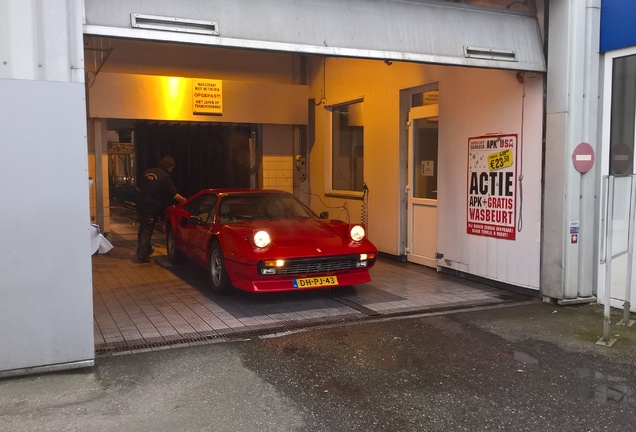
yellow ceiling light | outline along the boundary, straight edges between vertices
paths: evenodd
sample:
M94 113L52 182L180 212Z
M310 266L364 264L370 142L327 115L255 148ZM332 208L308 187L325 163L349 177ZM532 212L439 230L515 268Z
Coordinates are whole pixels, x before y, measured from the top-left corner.
M156 108L163 110L163 115L159 117L175 120L178 119L183 115L186 99L186 94L188 96L190 80L188 79L176 77L162 77L161 83L163 106Z

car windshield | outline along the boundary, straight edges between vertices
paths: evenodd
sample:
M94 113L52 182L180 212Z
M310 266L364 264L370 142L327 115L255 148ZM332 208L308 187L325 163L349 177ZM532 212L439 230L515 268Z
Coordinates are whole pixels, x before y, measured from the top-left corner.
M317 218L317 216L306 206L290 194L284 193L251 193L247 194L234 194L223 197L220 208L219 217L219 223L228 223L241 221L264 220L274 220L294 218Z

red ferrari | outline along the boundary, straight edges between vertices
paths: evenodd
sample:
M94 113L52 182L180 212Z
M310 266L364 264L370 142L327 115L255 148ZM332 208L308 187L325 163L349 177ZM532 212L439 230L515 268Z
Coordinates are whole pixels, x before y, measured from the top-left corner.
M349 224L340 220L327 220L328 216L325 212L319 217L290 193L275 190L225 189L205 189L183 202L170 207L165 212L164 223L168 256L171 263L178 264L186 258L208 270L212 292L225 294L236 288L252 292L271 292L326 288L364 283L370 281L369 269L375 264L378 250L366 237L365 226L358 224Z

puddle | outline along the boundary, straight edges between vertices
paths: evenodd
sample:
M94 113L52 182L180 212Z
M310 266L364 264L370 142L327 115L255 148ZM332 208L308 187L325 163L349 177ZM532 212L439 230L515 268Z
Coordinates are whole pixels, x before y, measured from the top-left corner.
M609 376L588 368L575 368L576 377L583 381L579 387L579 391L582 396L600 403L630 403L632 404L636 402L636 396L632 387L624 378Z
M526 353L519 351L504 351L504 354L523 364L539 364L539 360L533 357Z
M464 333L463 327L459 322L452 321L445 317L428 317L421 320L427 325L434 327L447 333L456 334Z

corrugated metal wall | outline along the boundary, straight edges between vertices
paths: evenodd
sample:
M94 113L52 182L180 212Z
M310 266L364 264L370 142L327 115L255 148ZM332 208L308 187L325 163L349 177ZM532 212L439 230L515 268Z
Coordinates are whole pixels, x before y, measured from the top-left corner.
M132 0L86 0L86 33L91 34L225 46L311 53L347 57L374 58L534 71L546 71L537 17L512 12L505 9L489 9L470 8L451 3L422 3L382 0L371 1L367 0L300 0L292 2L285 0L244 0L237 2L218 0L191 0L187 2ZM191 33L133 28L131 24L131 14L139 14L211 21L217 23L218 35L204 35ZM490 59L465 56L464 47L506 50L515 54L517 61L501 61L494 57Z

